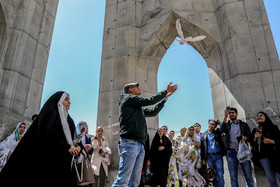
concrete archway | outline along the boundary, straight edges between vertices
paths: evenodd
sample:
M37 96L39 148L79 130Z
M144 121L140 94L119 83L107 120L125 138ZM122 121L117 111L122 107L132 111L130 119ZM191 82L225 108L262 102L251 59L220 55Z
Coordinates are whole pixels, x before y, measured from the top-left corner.
M113 154L117 154L118 127L118 98L122 91L123 85L129 82L139 82L144 96L151 95L157 91L157 70L162 58L176 36L175 23L177 16L181 19L184 32L193 36L200 34L208 35L205 40L192 45L204 58L209 69L209 76L211 87L214 112L215 118L222 119L224 109L226 105L238 107L240 118L246 120L253 128L256 113L267 108L271 109L270 116L275 119L279 119L280 88L279 90L280 65L270 29L264 5L262 0L232 1L218 1L186 0L174 1L166 0L160 1L156 0L142 1L128 0L119 2L107 1L105 19L99 93L98 115L97 124L105 126L105 133L113 150ZM118 157L113 156L111 168L111 183L116 174L118 165ZM158 118L148 120L150 132L158 127Z
M182 25L182 29L185 35L186 36L190 36L205 35L208 37L202 41L193 43L191 42L189 43L204 59L207 64L209 71L209 77L211 86L213 103L214 110L216 118L222 119L223 115L223 111L225 107L219 107L222 106L234 106L238 109L239 113L239 118L245 121L245 115L244 110L237 100L235 98L223 81L221 81L225 79L225 73L226 71L224 66L225 62L225 58L223 53L223 48L217 39L213 37L208 33L196 25L192 23L176 13L172 12L169 16L160 26L158 30L152 37L144 49L139 60L139 66L144 67L148 69L155 69L154 73L156 77L158 68L161 61L168 49L177 36L177 32L175 26L175 22L178 17L181 21ZM151 81L157 81L157 79L152 79ZM150 76L151 75L152 71L149 71ZM158 83L153 83L154 86ZM155 93L157 90L154 90ZM154 127L155 130L157 127ZM215 96L219 95L219 97Z

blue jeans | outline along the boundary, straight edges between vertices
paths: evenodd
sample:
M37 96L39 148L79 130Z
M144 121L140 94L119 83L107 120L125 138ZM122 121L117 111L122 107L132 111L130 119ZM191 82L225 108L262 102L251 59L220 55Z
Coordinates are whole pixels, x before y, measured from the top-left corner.
M217 154L215 155L207 155L207 161L209 168L211 168L215 170L216 170L216 179L217 179L214 184L214 187L224 187L224 173L223 158L222 154Z
M228 167L230 175L231 185L233 187L239 187L238 182L238 167L239 161L237 158L237 151L229 150L227 152L227 157ZM248 187L254 187L254 182L252 176L252 174L251 161L246 161L242 163L240 163L241 167L242 170L245 177L246 182Z
M271 168L270 161L267 159L269 158L264 158L259 160L262 167L263 167L269 182L270 186L271 187L278 187L277 179L278 177L279 182L280 180L280 173L276 173L272 171L271 172ZM277 178L276 177L277 175Z
M139 185L140 183L142 167L145 154L144 145L133 140L121 138L121 142L119 145L119 151L120 157L119 168L117 177L112 186L113 187L124 187L128 186L131 187L135 187Z

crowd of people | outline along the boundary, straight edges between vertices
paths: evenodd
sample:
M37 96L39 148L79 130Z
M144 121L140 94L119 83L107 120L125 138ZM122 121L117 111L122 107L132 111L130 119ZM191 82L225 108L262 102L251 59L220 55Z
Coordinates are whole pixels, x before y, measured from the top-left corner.
M103 127L97 127L95 135L88 135L88 126L86 122L79 122L76 127L74 122L68 113L70 106L70 95L65 92L57 92L48 99L42 108L39 114L31 117L33 121L30 127L26 130L26 124L22 122L19 123L14 131L5 138L0 144L0 182L1 186L13 187L16 186L40 186L44 187L55 186L65 187L88 186L105 186L106 175L108 177L108 167L110 160L111 149L109 147L107 139L103 135ZM85 165L85 159L89 159L90 165Z
M160 181L158 180L152 181L151 184L156 184L162 186L170 185L174 187L177 178L180 187L184 184L187 186L202 186L206 185L206 181L198 170L204 165L215 170L216 179L213 185L218 187L225 186L224 179L224 166L223 157L226 156L230 177L231 186L239 186L238 181L238 165L240 164L242 170L248 187L254 187L254 182L252 175L251 160L253 164L261 166L264 170L271 187L278 186L277 179L280 181L280 173L279 160L280 152L279 148L280 132L278 127L274 125L266 113L260 111L257 115L258 126L251 131L248 124L238 119L238 113L236 108L229 108L225 113L224 121L222 123L216 120L212 119L208 121L208 129L202 133L200 131L201 125L196 122L193 126L185 127L181 127L180 135L174 140L174 131L172 129L165 138L167 127L164 126L158 130L153 141L158 141L158 137L164 136L161 139L169 138L170 142L165 144L165 150L172 148L173 151L168 154L168 158L163 155L167 154L163 152L155 154L154 150L160 151L159 146L150 151L150 157L156 156L157 158L169 160L169 168L168 172L163 166L155 166L151 161L151 170L159 174L165 179ZM239 146L243 141L251 146L252 159L242 160L238 159ZM162 159L160 163L165 163ZM160 173L155 169L159 169Z
M212 168L215 172L215 179L212 185L216 187L225 187L224 176L224 166L223 157L226 156L230 175L231 187L238 187L238 166L240 165L248 187L254 187L254 181L252 175L251 160L255 164L261 166L264 170L271 187L279 186L276 180L280 181L280 164L279 160L280 152L280 132L277 125L273 123L266 113L260 111L257 115L258 126L251 131L247 123L238 119L238 112L236 108L230 107L225 110L223 122L214 119L208 120L208 128L205 132L201 132L201 126L198 122L188 127L181 127L179 136L175 138L175 130L169 130L165 125L156 130L151 142L148 133L145 117L152 117L157 115L164 106L170 96L177 90L178 86L171 83L162 91L150 97L141 97L139 83L129 83L124 86L124 91L119 100L120 140L118 146L120 159L118 173L112 187L123 186L133 187L146 185L155 186L174 186L177 180L180 187L185 186L207 186L209 181L200 171L201 168ZM70 106L70 95L65 92L57 92L50 97L41 109L40 113L33 116L31 125L27 130L25 122L20 122L14 131L9 134L0 144L0 180L1 186L60 186L64 187L85 186L102 187L106 186L111 151L107 139L103 134L103 126L97 126L95 135L88 135L88 124L82 121L75 126L74 122L68 113ZM246 156L240 157L244 152L250 152ZM245 146L246 151L241 150L240 146ZM144 108L152 104L154 108Z
M275 126L265 112L259 112L257 115L258 126L251 131L248 124L238 119L238 112L236 108L229 108L225 113L224 119L222 123L220 121L212 119L208 121L208 129L202 133L200 124L196 123L188 128L182 127L180 131L180 135L174 139L175 132L171 129L167 135L168 127L163 126L157 130L152 142L150 150L145 149L149 154L150 161L148 165L143 167L143 174L149 168L153 174L153 178L149 182L150 186L175 186L175 182L178 180L179 186L203 186L207 185L206 179L200 174L199 169L205 166L211 168L215 171L215 180L213 186L221 187L225 186L224 177L224 164L223 157L226 156L230 177L231 186L235 187L239 186L238 181L238 165L240 164L247 186L254 187L254 182L252 174L251 160L253 164L261 166L264 170L271 187L278 187L277 178L280 182L280 173L279 160L280 152L279 148L280 132L277 126ZM246 160L239 160L238 155L239 147L242 142L250 144L251 148L252 158L250 157Z
M214 186L224 186L224 168L223 157L226 156L230 175L230 182L232 187L238 187L238 166L241 166L248 187L254 187L251 162L253 160L255 164L259 163L263 167L271 187L278 186L277 179L280 181L280 168L278 159L280 155L280 132L278 126L273 124L267 115L263 112L258 113L257 120L258 126L251 131L247 123L239 119L237 109L232 107L227 107L224 113L224 118L222 122L213 119L208 121L208 130L203 133L200 132L201 128L201 124L197 123L187 128L182 126L179 136L174 140L175 131L171 130L167 136L168 129L166 125L157 130L151 144L151 148L149 148L149 139L145 117L151 117L157 115L163 107L168 98L177 90L178 86L169 84L165 90L149 97L141 97L141 92L139 87L139 83L129 83L124 86L124 92L120 97L119 104L120 136L121 140L119 144L120 161L118 174L112 186L143 186L147 182L151 186L175 186L175 182L178 177L180 187L184 185L191 186L203 186L208 185L208 179L200 174L199 169L203 167L212 168L215 172ZM152 109L144 108L149 105L155 105ZM149 179L145 179L145 173L149 173ZM145 180L141 180L141 168L143 169L142 176ZM249 150L247 143L252 146L252 150ZM253 159L251 156L253 152Z

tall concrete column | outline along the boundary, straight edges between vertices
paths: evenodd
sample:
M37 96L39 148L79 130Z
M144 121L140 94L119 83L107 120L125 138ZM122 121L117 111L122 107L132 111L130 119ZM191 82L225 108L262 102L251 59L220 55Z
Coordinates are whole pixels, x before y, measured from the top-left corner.
M244 111L245 116L241 117L246 119L250 126L254 128L255 122L255 118L258 111L266 110L275 121L279 116L279 73L280 68L279 59L273 39L265 8L262 0L253 1L249 0L243 1L230 1L226 3L222 1L218 1L217 6L216 16L221 39L219 42L221 46L220 49L215 52L213 56L208 59L206 57L206 62L209 60L216 61L216 63L207 63L213 77L213 70L220 80L215 80L210 77L210 81L214 83L222 82L225 84L224 91L227 105L235 106L236 101L240 109ZM219 93L213 94L214 90L218 88L219 84L211 84L212 92L213 104L216 105L215 101ZM215 116L222 117L222 111L218 108L224 108L219 106L214 106ZM218 55L220 53L223 55ZM216 57L221 56L221 58Z
M46 69L49 52L54 24L58 4L58 0L45 1L37 0L0 0L0 78L1 82L0 89L0 139L6 135L9 131L13 130L19 121L30 121L32 115L39 112L42 93Z
M141 88L144 84L138 79L139 71L137 64L139 57L139 40L141 21L141 17L142 3L139 1L106 1L106 7L102 53L100 79L97 125L105 126L104 133L107 138L108 138L110 147L115 155L117 152L117 143L119 139L118 108L118 99L123 90L123 85L130 82L140 81ZM117 172L119 159L116 155L111 157L110 174L110 182L112 183ZM145 95L145 90L143 90L143 91Z

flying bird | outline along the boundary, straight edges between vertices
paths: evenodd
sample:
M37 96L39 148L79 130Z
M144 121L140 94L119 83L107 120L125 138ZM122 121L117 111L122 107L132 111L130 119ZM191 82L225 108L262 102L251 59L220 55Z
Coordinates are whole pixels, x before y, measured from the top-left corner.
M202 35L203 36L199 36L192 38L191 36L184 38L184 37L180 21L180 19L177 19L176 22L176 29L179 36L180 40L175 39L178 41L180 41L178 42L182 45L188 42L197 42L202 40L206 38L206 36Z

